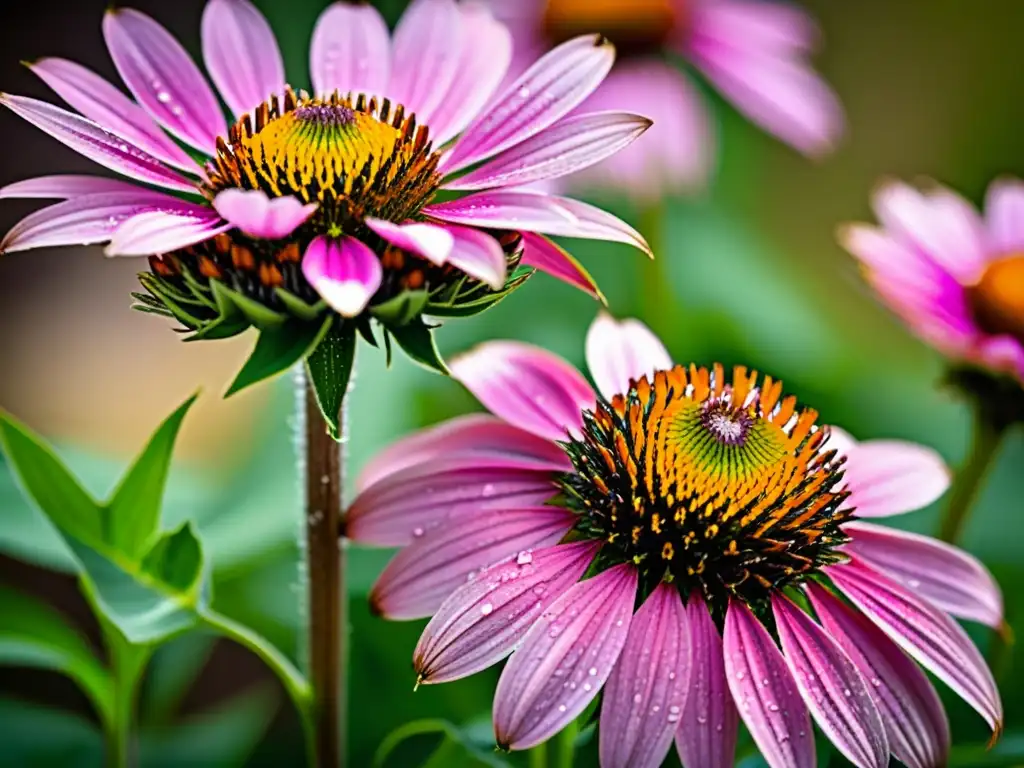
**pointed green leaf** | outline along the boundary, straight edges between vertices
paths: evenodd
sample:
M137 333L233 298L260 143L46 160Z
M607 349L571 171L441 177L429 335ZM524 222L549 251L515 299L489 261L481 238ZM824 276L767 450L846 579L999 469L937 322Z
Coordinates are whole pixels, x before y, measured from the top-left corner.
M445 375L450 374L436 346L433 336L433 328L429 327L421 319L405 326L388 328L398 344L412 360L429 369Z
M317 347L329 330L334 316L330 315L321 323L302 323L293 321L276 328L268 328L261 331L253 351L241 370L225 394L228 397L256 383L283 372L308 355Z
M226 316L222 315L204 324L190 336L184 339L187 342L203 340L213 340L229 338L240 334L250 327L248 320L239 316Z
M182 422L198 395L193 395L162 423L125 475L106 506L108 521L108 542L116 549L134 558L140 554L160 525L160 513L167 476L175 443Z
M322 299L314 304L309 304L299 297L292 293L280 287L275 289L275 294L288 309L290 313L302 320L310 321L314 321L321 317L326 308L326 303Z
M221 317L241 317L241 311L233 299L234 292L225 284L219 280L210 280L210 286L217 309Z
M338 439L340 434L340 413L343 399L347 391L352 371L356 344L356 333L353 323L343 321L339 318L306 361L308 375L316 396L317 401L326 423L333 438Z
M211 281L211 285L220 287L214 289L215 297L218 307L222 306L224 301L228 300L255 326L262 329L270 329L283 325L288 319L288 314L277 312L231 288L217 281Z
M400 726L386 736L379 746L373 760L373 768L390 768L409 764L408 757L401 754L403 743L409 740L432 736L438 739L433 752L426 762L421 764L423 768L446 768L450 766L508 768L510 764L494 752L476 745L467 733L447 721L439 719L425 719L410 722Z
M382 303L369 308L370 313L382 323L389 326L404 326L421 316L429 298L427 290L407 290Z

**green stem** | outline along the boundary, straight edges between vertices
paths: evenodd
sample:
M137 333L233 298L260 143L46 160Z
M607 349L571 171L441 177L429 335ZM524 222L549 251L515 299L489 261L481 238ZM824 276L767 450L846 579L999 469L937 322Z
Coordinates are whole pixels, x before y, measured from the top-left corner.
M151 645L133 645L127 642L113 625L101 620L101 625L110 655L113 681L113 704L112 709L104 725L107 748L107 764L113 768L126 768L137 763L137 755L133 755L133 728L135 707L139 686L155 647Z
M646 207L640 212L639 229L651 247L655 258L644 262L640 267L640 295L636 297L634 314L646 318L656 334L669 334L675 326L676 314L676 303L669 273L669 264L664 245L666 221L664 205L655 203Z
M576 741L579 733L579 727L578 720L572 720L559 734L556 739L555 748L555 768L573 768L576 745Z
M533 748L528 751L528 764L529 768L548 768L548 747L546 741Z
M974 430L972 444L967 459L955 476L946 508L941 519L939 537L949 543L956 543L960 538L972 508L981 489L984 479L996 456L1003 437L1010 425L1004 421L993 417L984 406L975 409Z

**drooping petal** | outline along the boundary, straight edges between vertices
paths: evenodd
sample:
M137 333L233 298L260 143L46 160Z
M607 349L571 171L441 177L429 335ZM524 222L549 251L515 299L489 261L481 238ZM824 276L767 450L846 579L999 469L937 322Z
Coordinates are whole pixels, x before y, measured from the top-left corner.
M862 561L893 578L917 595L928 600L941 609L955 616L980 622L997 629L1001 628L1004 622L1002 594L994 578L980 561L960 549L930 537L862 522L843 525L843 530L854 538L845 548Z
M160 193L139 188L128 191L108 192L83 195L37 210L16 223L0 243L0 252L11 252L40 247L93 244L107 241L126 220L141 213L156 211L173 211L181 208L189 212L197 206Z
M578 716L596 695L611 673L628 636L637 585L637 573L631 564L622 564L573 586L556 601L531 628L504 668L496 690L493 716L497 743L502 747L518 750L527 749L549 738Z
M379 11L370 4L359 3L353 4L343 0L331 4L320 16L315 26L310 49L310 70L314 91L319 94L327 94L337 90L342 93L363 92L373 95L383 94L387 88L391 67L390 35L387 26Z
M769 633L743 603L732 600L727 611L724 634L725 667L728 684L741 715L769 768L812 768L816 767L815 750L809 714L783 656Z
M404 105L408 113L414 113L420 123L429 123L434 112L448 92L459 64L463 41L462 16L455 0L414 0L405 11L395 31L393 49L393 68L388 93L394 102Z
M1015 178L999 178L988 187L985 202L985 218L991 244L998 254L1003 255L1021 251L1024 247L1024 183Z
M397 224L381 219L369 218L364 221L368 227L381 237L393 245L421 256L438 265L444 264L451 254L454 243L453 235L442 227L428 223L416 222L407 222L403 224Z
M600 761L602 768L659 768L668 753L681 719L689 684L691 651L687 612L676 586L662 582L654 590L633 617L625 645L604 690L600 720Z
M432 615L454 591L487 567L527 550L555 545L570 529L577 519L572 512L563 508L550 506L530 509L496 511L460 520L457 524L436 527L402 550L391 560L378 579L369 598L374 611L392 620L416 619Z
M140 104L162 125L184 142L210 155L216 154L216 137L227 135L227 126L217 98L195 64L181 45L165 28L148 16L133 9L117 8L108 11L103 21L103 32L112 59L124 82Z
M772 600L773 612L785 658L804 700L819 726L843 755L860 768L886 768L889 764L889 748L880 714L858 669L838 644L805 613L785 597L775 595Z
M623 149L642 135L651 125L651 121L647 118L627 112L600 112L573 116L560 121L529 139L498 154L464 176L444 183L445 189L476 190L527 185L541 180L559 178L593 165Z
M155 156L133 145L121 137L103 129L87 119L45 102L25 97L3 94L0 98L0 102L18 115L77 152L97 163L128 177L164 188L189 192L195 192L195 185L179 174L163 165Z
M583 410L594 407L597 398L590 386L577 370L561 358L537 347L515 342L488 342L456 358L450 364L453 377L467 387L488 410L511 423L549 440L564 440L568 434L581 427Z
M864 224L842 226L838 234L839 243L860 261L864 266L884 279L926 294L933 294L936 281L938 267L912 246L904 243L884 229Z
M125 95L118 88L90 70L74 62L58 58L43 58L30 65L30 69L48 85L66 102L85 117L103 128L127 139L136 146L170 165L195 173L198 169L195 161L164 133L149 114Z
M275 240L289 236L316 211L318 204L314 203L304 204L296 197L289 195L270 199L262 190L227 189L218 193L213 201L213 206L222 217L238 229L255 238Z
M628 393L631 381L635 381L646 375L652 378L655 371L671 370L672 360L664 346L646 325L635 319L618 321L605 312L600 312L589 328L586 339L586 358L589 371L604 398L610 399L616 395Z
M929 768L946 763L950 742L948 721L937 692L922 670L861 613L849 607L822 586L811 583L806 588L816 613L824 628L843 649L870 685L869 690L881 714L891 753L910 768Z
M232 112L239 116L254 109L273 94L282 94L285 83L284 63L274 34L264 15L248 0L209 0L203 12L201 30L203 58L212 80Z
M523 508L543 504L553 496L557 490L548 471L509 469L503 466L481 469L467 468L465 458L459 458L454 469L448 469L444 463L413 466L394 474L386 483L379 483L358 496L347 511L345 521L345 536L360 543L381 546L402 546L412 542L443 523L453 523L466 517L477 516L486 510Z
M529 232L521 233L523 248L521 265L532 267L567 283L603 301L603 297L592 277L573 256L544 236Z
M442 170L449 173L462 169L532 137L570 112L597 87L607 74L614 60L614 49L606 39L599 35L589 35L573 39L550 51L525 72L491 103L489 107L469 127L450 153L442 162Z
M105 251L108 256L140 256L171 252L204 241L230 229L232 225L222 220L210 207L193 205L191 209L174 212L157 211L140 213L127 220L118 227Z
M654 257L651 247L638 231L616 216L596 206L572 198L558 197L556 203L573 215L582 227L576 234L565 232L567 236L581 237L622 243L633 246L650 257ZM548 234L560 234L555 231Z
M363 311L380 286L383 276L383 269L377 256L370 248L354 237L344 235L339 240L321 236L313 240L308 247L302 262L303 275L324 300L343 317L355 317Z
M510 560L491 567L482 572L472 581L460 587L442 604L424 630L414 653L414 667L422 683L438 683L456 680L487 668L511 653L546 608L579 580L597 553L601 543L593 541L579 541L522 553Z
M67 174L38 177L12 183L0 188L0 199L13 198L70 199L81 196L102 194L110 192L137 192L144 189L135 184L117 179L107 177Z
M820 32L810 15L792 4L777 2L761 2L757 0L725 0L719 2L707 3L700 5L700 23L703 34L724 41L731 41L735 47L781 54L792 54L812 51L820 38Z
M1002 727L1002 704L993 678L983 658L961 627L947 615L874 569L854 560L848 563L829 567L826 572L845 596L895 642L975 708L997 733Z
M688 692L676 739L676 746L681 760L687 768L733 768L739 716L727 682L722 639L701 595L695 589L690 595L687 610L692 660Z
M460 3L459 8L462 14L462 44L459 61L447 95L435 110L430 123L431 133L435 146L441 146L460 133L486 104L504 78L512 58L512 37L506 26L496 21L487 6L477 3Z
M892 440L868 440L860 443L848 452L845 479L849 483L851 494L848 504L855 507L858 517L885 517L919 509L938 499L948 489L951 474L941 456L933 449L914 443Z
M504 286L507 274L507 264L503 248L494 237L477 229L461 226L449 225L444 227L453 238L453 245L448 258L448 263L475 279L483 282L497 292Z

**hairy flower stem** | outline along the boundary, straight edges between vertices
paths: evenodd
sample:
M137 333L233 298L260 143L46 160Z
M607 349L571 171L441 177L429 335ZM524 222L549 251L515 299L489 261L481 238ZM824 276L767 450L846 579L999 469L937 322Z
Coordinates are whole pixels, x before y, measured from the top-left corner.
M329 435L310 382L305 378L305 419L306 561L308 592L308 674L312 689L317 768L336 768L343 763L345 755L345 701L344 648L346 616L346 590L343 582L345 550L338 536L342 502L343 463L342 444ZM342 416L340 430L346 429Z
M996 457L1003 438L1010 424L1000 418L991 418L992 413L984 407L976 407L975 412L973 440L967 459L954 478L947 505L941 519L939 537L944 541L955 545L960 539L972 508L978 496L985 478Z

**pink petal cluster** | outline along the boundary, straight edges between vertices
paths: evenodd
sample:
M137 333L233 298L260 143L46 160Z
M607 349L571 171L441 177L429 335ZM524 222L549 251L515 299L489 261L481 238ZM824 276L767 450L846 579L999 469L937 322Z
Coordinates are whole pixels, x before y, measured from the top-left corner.
M422 683L455 681L507 658L493 704L496 741L501 747L523 750L550 738L580 714L603 688L600 718L600 756L602 768L657 768L674 743L685 766L725 768L734 764L738 722L743 721L771 768L799 768L816 765L812 722L859 768L886 768L891 755L912 768L945 765L951 740L946 716L926 669L972 705L996 732L1001 728L1002 707L992 674L954 616L998 627L1003 624L1002 594L985 567L965 552L930 538L860 521L845 524L847 561L822 569L830 584L811 579L797 588L813 608L813 614L790 599L794 592L776 592L769 605L780 643L745 603L731 601L720 630L698 590L684 600L676 586L662 582L634 609L638 596L638 570L628 561L583 579L602 549L601 540L561 539L573 526L572 514L550 502L557 474L573 470L558 441L579 429L598 395L575 368L550 353L518 343L497 342L484 345L452 362L453 373L494 415L463 416L406 438L384 451L361 473L358 495L346 516L346 534L361 543L403 547L379 579L370 597L377 612L394 619L431 617L413 656ZM835 428L825 448L846 456L846 479L860 519L898 515L933 502L947 489L950 473L935 452L914 444L887 440L859 442ZM642 376L670 365L669 353L644 325L600 316L587 335L587 361L601 395L610 399Z
M428 127L435 147L444 147L442 189L469 192L457 201L425 205L417 222L366 221L381 238L437 264L446 263L498 290L506 281L506 261L501 246L485 229L520 231L527 239L526 263L596 295L596 285L576 261L546 238L550 235L620 241L650 251L640 234L610 214L571 199L508 189L556 178L604 160L630 144L651 125L649 119L621 111L569 115L602 83L614 61L614 49L595 34L576 38L547 53L501 89L512 58L511 34L482 5L451 0L414 0L392 36L378 11L365 4L334 3L318 19L311 42L310 63L315 94L361 92L390 98ZM220 99L239 117L285 89L285 72L277 42L264 16L247 0L208 0L201 24L203 60L216 91L182 45L152 17L128 8L109 10L102 27L110 55L131 97L80 64L57 58L43 58L30 66L75 112L22 96L0 95L1 104L93 161L136 182L191 196L185 199L102 177L46 177L19 182L0 190L0 196L61 199L15 225L0 246L4 252L47 246L109 242L108 255L156 255L189 246L234 228L251 237L275 240L287 237L314 214L316 207L287 196L270 200L263 192L230 189L201 201L203 171L175 139L204 156L212 156L228 129ZM362 243L343 237L333 242L312 241L303 273L324 300L343 316L360 314L381 285L382 272Z

